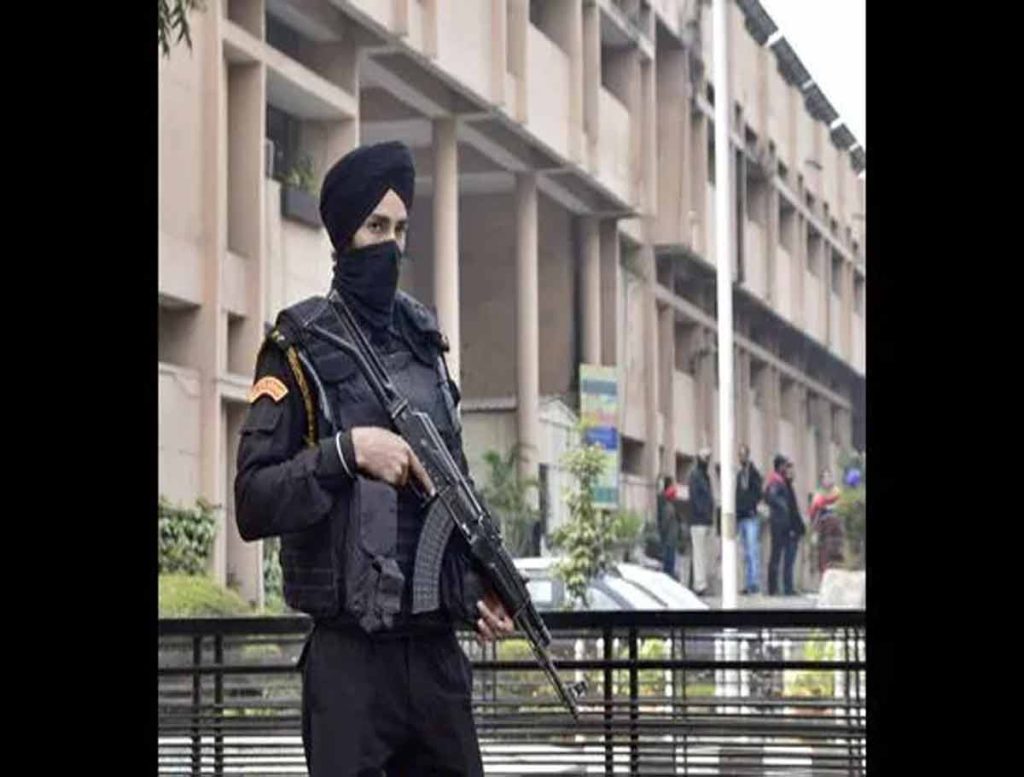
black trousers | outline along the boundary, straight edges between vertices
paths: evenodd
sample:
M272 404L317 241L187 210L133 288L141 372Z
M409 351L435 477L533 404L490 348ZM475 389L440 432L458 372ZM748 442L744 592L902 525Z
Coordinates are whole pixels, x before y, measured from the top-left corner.
M776 595L778 591L778 570L780 559L783 565L783 590L786 595L795 594L793 578L794 565L797 553L797 547L800 537L790 537L789 528L781 529L773 525L771 531L770 555L768 569L768 595Z
M303 740L310 777L340 777L370 775L483 775L483 770L471 707L472 670L452 631L408 636L370 636L358 628L338 629L317 625L307 641L301 662L303 688L302 715Z

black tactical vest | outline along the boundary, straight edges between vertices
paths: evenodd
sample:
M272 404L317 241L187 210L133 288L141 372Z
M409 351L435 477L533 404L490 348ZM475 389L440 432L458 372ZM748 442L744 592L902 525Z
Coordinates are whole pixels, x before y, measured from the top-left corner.
M442 566L441 611L410 616L413 561L422 521L419 500L409 487L398 489L359 475L348 489L340 494L328 519L301 533L282 535L281 557L285 601L294 609L305 611L316 618L342 624L357 622L367 631L412 628L450 622L451 617L470 621L476 614L471 602L463 601L469 565L463 537L453 534ZM335 315L325 297L313 297L282 311L277 320L278 345L295 344L316 408L318 438L357 426L390 427L388 417L354 362L347 354L312 334L309 328L314 324L343 337ZM417 410L428 413L456 461L461 460L456 388L449 378L441 356L447 345L433 315L420 303L401 291L397 293L391 331L369 337L396 389Z

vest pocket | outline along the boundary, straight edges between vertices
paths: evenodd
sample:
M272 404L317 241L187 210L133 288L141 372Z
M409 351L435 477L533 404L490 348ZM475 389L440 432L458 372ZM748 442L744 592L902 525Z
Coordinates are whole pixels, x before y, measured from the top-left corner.
M360 626L369 633L392 627L394 619L400 609L405 579L395 559L397 536L397 491L388 484L360 476L353 485L343 560L347 610L358 619Z

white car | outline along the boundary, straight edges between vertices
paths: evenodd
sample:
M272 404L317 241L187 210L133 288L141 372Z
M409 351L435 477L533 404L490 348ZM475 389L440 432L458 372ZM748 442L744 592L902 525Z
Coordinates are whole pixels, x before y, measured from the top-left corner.
M638 586L665 603L667 608L675 610L709 610L709 605L699 599L692 591L664 572L652 570L637 564L629 563L617 563L616 567L618 572L625 580Z
M632 563L617 563L612 569L592 580L588 587L589 610L708 610L708 605L701 601L688 589L664 573L647 569ZM528 578L527 588L539 611L561 609L565 601L564 582L555 574L554 565L559 561L559 557L526 557L514 559L515 566Z
M666 610L666 603L643 588L628 581L613 570L592 579L588 585L589 610L607 611L612 610ZM566 601L565 583L555 572L554 566L560 559L556 557L528 557L514 559L517 569L528 579L527 587L533 602L539 611L562 609Z

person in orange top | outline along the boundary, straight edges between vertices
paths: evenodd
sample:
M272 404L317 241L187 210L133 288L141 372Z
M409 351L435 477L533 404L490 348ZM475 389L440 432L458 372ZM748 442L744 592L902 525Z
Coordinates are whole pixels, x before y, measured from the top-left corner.
M842 517L836 512L835 507L840 497L840 489L835 485L833 475L829 469L824 469L820 476L820 485L813 498L810 509L810 516L812 527L818 534L819 571L823 573L828 567L843 563L843 545L844 535Z

